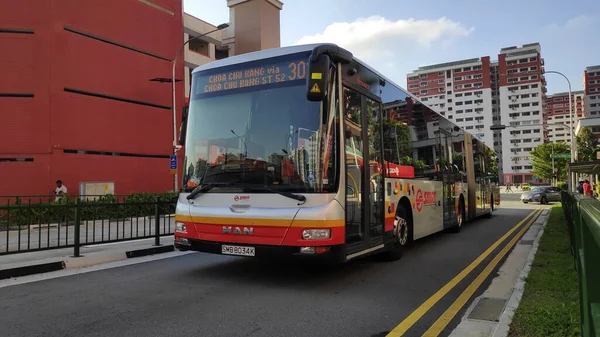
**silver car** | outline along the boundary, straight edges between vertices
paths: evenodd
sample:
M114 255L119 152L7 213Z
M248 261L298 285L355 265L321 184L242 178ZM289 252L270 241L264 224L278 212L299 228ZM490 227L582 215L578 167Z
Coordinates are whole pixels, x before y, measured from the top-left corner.
M557 201L561 201L561 189L557 187L552 187L545 186L541 187L534 187L529 191L522 193L520 199L523 203L534 202L538 202L541 204L545 204L549 202Z

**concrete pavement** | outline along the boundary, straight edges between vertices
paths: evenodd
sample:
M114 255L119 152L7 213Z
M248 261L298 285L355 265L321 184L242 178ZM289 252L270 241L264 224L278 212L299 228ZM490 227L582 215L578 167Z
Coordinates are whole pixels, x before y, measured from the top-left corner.
M234 336L385 336L407 318L428 299L527 215L534 206L505 201L492 219L481 219L466 225L460 234L441 233L414 243L399 262L385 263L372 258L355 261L339 268L328 270L300 263L266 263L242 258L194 253L180 255L175 253L173 257L90 272L59 271L52 274L54 278L31 282L32 277L21 278L31 283L20 283L19 279L0 281L0 287L10 281L11 285L0 288L0 300L6 314L0 316L4 336L26 336L35 335L56 336L78 335L85 336L163 336L167 335ZM404 336L421 336L446 310L503 247L499 246L416 321L412 323ZM457 312L439 336L448 336L461 320L471 301ZM480 296L491 282L490 275L473 296Z

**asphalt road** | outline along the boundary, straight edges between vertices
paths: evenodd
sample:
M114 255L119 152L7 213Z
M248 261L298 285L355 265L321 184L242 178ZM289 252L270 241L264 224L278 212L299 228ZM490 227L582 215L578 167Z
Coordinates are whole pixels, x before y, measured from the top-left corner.
M413 244L400 261L382 262L375 258L358 260L339 268L325 270L317 267L298 263L288 264L257 262L250 259L193 253L161 260L0 288L0 323L2 336L225 336L363 336L384 336L529 213L531 209L522 208L504 209L497 210L493 218L478 220L466 225L460 234L440 233ZM409 329L405 336L420 336L448 307L504 245L500 247ZM440 334L446 337L458 323L470 301ZM489 283L494 272L472 298L482 293Z

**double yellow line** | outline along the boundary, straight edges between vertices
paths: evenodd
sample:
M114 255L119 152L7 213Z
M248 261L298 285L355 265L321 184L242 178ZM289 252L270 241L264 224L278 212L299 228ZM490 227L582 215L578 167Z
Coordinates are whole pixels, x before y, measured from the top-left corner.
M495 242L488 249L422 304L388 334L387 337L401 337L440 300L489 256L501 243L522 226L520 230L492 260L476 278L435 322L423 335L429 337L438 336L490 274L502 259L510 250L539 216L543 210L542 208L537 208Z

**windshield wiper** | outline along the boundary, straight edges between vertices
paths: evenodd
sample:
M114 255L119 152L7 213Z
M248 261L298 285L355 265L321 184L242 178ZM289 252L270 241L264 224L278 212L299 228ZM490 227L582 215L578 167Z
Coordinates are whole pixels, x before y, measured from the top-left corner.
M244 188L244 192L257 192L261 191L265 192L276 193L289 198L297 200L303 203L306 202L306 197L303 195L296 194L289 192L275 190L267 187L246 187L248 188Z
M228 186L233 184L230 182L210 182L208 183L202 184L196 187L185 199L190 200L194 198L198 195L202 193L204 193L217 186Z

